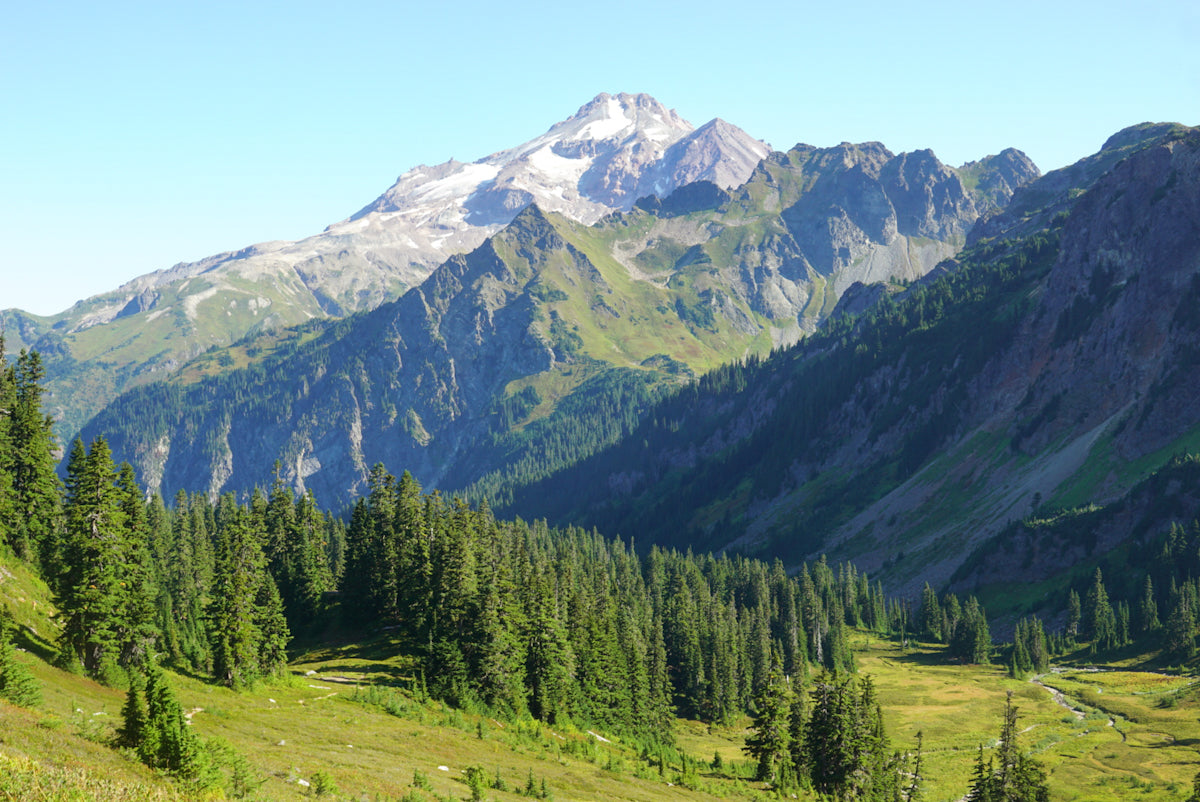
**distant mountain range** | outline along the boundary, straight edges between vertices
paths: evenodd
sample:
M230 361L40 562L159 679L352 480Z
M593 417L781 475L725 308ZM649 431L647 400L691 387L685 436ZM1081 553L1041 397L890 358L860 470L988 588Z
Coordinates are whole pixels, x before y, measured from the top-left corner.
M769 149L733 125L716 119L697 129L647 95L601 95L536 139L469 164L452 161L434 167L420 166L402 175L390 189L352 217L299 242L267 242L145 275L46 319L11 310L1 313L11 347L37 347L47 358L51 404L69 434L126 387L159 378L211 347L223 347L245 335L375 308L421 282L450 255L471 251L530 204L588 224L611 212L630 209L638 198L651 194L666 195L685 183L704 179L726 188L742 184Z
M854 282L914 281L960 250L975 220L1004 206L1014 188L1038 177L1036 166L1014 149L953 170L927 151L895 155L876 142L819 149L804 145L760 159L744 183L730 190L714 182L744 162L712 156L740 142L742 156L754 156L752 144L717 122L686 136L679 121L645 96L601 97L541 139L470 166L449 166L427 185L450 182L468 198L466 218L498 206L492 201L528 181L530 163L588 190L570 195L581 220L528 203L512 222L467 254L453 257L400 299L336 324L248 337L229 349L204 355L176 371L167 384L134 390L112 404L83 430L108 435L117 454L134 462L150 487L159 490L243 491L262 482L278 459L285 479L336 506L361 493L372 463L410 470L427 486L470 488L501 498L515 486L571 464L625 433L648 403L696 373L794 342L819 326ZM417 213L411 182L430 178L411 174L361 214L359 220ZM590 135L666 143L666 158L625 163L650 146L615 152L591 143ZM596 198L629 207L596 220ZM693 177L701 178L671 191L633 197Z

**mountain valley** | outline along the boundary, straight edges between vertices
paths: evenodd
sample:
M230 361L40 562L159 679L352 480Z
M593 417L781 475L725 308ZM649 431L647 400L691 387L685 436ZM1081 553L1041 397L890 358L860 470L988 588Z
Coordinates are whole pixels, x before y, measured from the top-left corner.
M1044 175L1016 148L952 168L927 149L895 154L877 141L775 151L719 118L696 129L649 95L600 95L539 137L474 162L415 167L353 216L299 243L265 243L149 275L46 319L7 309L0 323L0 799L491 799L800 799L926 802L1199 800L1200 600L1200 127L1142 122L1114 133L1095 154Z

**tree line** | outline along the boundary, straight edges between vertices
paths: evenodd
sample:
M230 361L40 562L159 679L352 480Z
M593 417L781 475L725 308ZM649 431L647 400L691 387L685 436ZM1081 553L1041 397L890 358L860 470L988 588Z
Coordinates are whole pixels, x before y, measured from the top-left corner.
M550 529L543 522L497 521L486 503L473 507L435 492L426 495L407 472L398 480L379 466L370 474L369 493L355 504L346 532L345 575L355 580L341 583L340 603L347 622L360 627L398 627L424 655L424 684L429 694L461 706L476 706L509 715L529 714L551 722L564 718L636 732L659 732L675 713L709 722L724 723L745 711L770 670L772 650L778 650L784 672L798 677L822 669L846 673L854 668L847 640L850 626L888 633L902 609L850 565L833 567L822 560L790 576L777 560L773 565L739 556L702 556L654 547L641 556L631 544L580 528Z

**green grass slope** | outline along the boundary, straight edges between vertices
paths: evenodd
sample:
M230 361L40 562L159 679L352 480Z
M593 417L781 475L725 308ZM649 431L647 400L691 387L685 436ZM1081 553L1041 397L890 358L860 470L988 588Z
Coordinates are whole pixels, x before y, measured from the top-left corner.
M543 793L556 800L683 800L776 798L764 785L751 780L752 768L741 751L748 721L723 729L680 720L674 726L678 748L644 756L638 744L604 734L523 721L503 721L424 700L412 691L415 673L404 642L383 632L363 642L313 642L295 652L288 678L239 693L182 674L169 676L196 732L226 754L244 757L250 781L243 784L244 797L263 800L342 799L396 800L472 799L468 771L482 771L482 798L515 801ZM1200 741L1200 684L1191 665L1171 672L1142 670L1148 654L1104 667L1073 661L1031 681L1011 680L1001 667L948 664L940 647L896 643L858 632L852 640L857 668L874 679L894 748L910 751L923 733L925 802L952 802L966 793L977 749L995 749L1006 692L1012 692L1019 710L1020 744L1046 768L1053 801L1183 800L1198 767L1195 748ZM43 688L43 705L28 711L0 701L0 800L172 800L236 796L230 787L201 792L150 771L129 755L108 746L118 722L124 694L47 664L56 629L46 587L23 566L7 560L0 569L0 601L12 610L20 629L18 658L30 667Z

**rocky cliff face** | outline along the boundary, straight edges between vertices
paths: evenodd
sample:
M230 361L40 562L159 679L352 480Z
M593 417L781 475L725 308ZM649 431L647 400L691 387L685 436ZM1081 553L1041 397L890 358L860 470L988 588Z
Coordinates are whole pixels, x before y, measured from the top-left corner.
M952 437L941 443L942 465L920 473L854 518L835 538L846 544L866 530L887 531L868 552L881 566L888 548L930 554L949 537L957 540L956 549L943 549L942 569L932 575L944 580L967 552L1040 503L1065 506L1112 502L1166 461L1200 429L1200 306L1200 131L1174 128L1147 133L1140 127L1112 138L1108 146L1123 154L1084 161L1108 167L1093 180L1083 168L1066 168L1083 185L1063 186L1066 175L1047 175L1047 186L1031 185L1030 193L1048 204L1028 218L1013 218L1010 230L1028 231L1031 218L1055 217L1061 226L1060 243L1052 268L1031 294L1036 301L966 388ZM943 510L931 500L938 496L962 499L957 521L936 523ZM983 442L1008 444L1000 455L977 447ZM907 526L887 525L905 517Z
M1115 136L1104 151L1017 190L1008 211L979 222L969 250L899 295L858 286L841 307L865 315L744 372L740 379L717 379L688 400L653 410L647 422L615 449L530 491L529 498L550 499L543 514L679 545L760 549L798 561L826 554L878 573L895 591L918 591L922 582L944 583L977 547L1040 504L1069 506L1117 499L1182 447L1194 449L1200 426L1200 229L1200 130L1174 126L1139 126ZM807 156L854 165L833 184L860 203L827 226L793 224L802 253L815 253L819 264L837 266L834 231L848 250L931 225L922 215L904 211L914 194L932 207L963 208L961 195L913 190L912 176L939 174L926 157L912 156L895 165L876 147ZM826 207L843 207L831 193L818 196ZM893 178L876 184L864 179L872 173Z
M521 407L543 421L567 398L578 407L604 408L609 400L580 400L589 380L615 370L659 384L792 341L825 318L852 277L915 278L957 247L977 211L960 178L928 152L895 156L878 144L771 155L744 186L731 190L701 180L590 225L532 207L468 255L452 257L420 286L366 318L331 331L318 345L296 352L293 369L269 380L239 374L185 391L188 402L154 416L161 426L138 431L125 420L138 404L153 405L143 394L121 400L87 429L108 434L116 453L135 461L157 490L204 487L213 492L251 487L280 459L290 480L338 503L359 492L368 467L377 461L411 470L426 487L452 481L460 487L504 468L505 460L532 459L530 442L505 452L497 443L510 433L495 430L494 410ZM714 150L703 144L730 131L716 123L680 146L709 156L674 161L680 175L709 175ZM590 113L582 127L551 129L545 141L507 160L510 165L554 149L599 121L616 131L617 121ZM598 152L588 151L595 177L609 174ZM643 103L637 113L668 121L663 112ZM239 346L227 361L241 363L249 346ZM643 122L626 121L634 132L657 130ZM519 415L504 426L526 424ZM668 180L645 173L642 180Z

